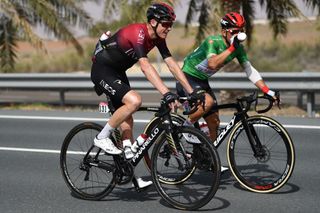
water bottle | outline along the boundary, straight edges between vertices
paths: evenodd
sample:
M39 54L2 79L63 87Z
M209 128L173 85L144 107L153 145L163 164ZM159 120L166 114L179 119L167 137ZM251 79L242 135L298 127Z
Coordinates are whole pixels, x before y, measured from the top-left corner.
M107 39L111 36L111 32L109 31L105 32L104 32L99 39L100 42L102 46L105 46Z
M131 149L133 152L137 152L138 148L143 145L143 143L147 140L148 136L145 134L141 134L135 141L131 147Z
M123 147L126 160L127 159L131 159L134 155L134 154L131 149L131 145L132 147L130 139L125 139L127 140L123 140Z

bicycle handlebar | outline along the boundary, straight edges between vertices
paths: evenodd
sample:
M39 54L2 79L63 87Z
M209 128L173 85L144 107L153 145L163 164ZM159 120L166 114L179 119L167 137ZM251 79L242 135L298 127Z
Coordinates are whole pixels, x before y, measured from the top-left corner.
M277 99L275 99L267 94L259 95L255 92L252 94L251 95L239 98L236 100L241 104L242 108L244 106L243 103L245 102L246 104L244 110L246 112L250 110L251 106L252 103L255 102L255 111L260 114L269 111L273 106L274 102L277 102L277 105L280 110L280 94L277 90L275 95ZM268 100L268 104L266 108L259 110L257 110L258 100L260 99L264 99Z
M186 107L184 107L183 115L188 115L192 114L197 111L199 106L202 105L203 109L205 104L205 99L201 100L197 100L197 102L192 101L190 98L186 97L179 97L179 102L183 104L181 105L186 105Z
M183 112L184 115L188 115L192 114L198 110L199 105L203 105L201 106L204 107L205 101L206 100L199 100L196 102L192 101L190 98L186 97L179 97L179 102L183 104L185 103L183 102L187 102L187 105L192 107L186 107ZM169 106L166 102L162 100L160 103L160 107L155 115L158 117L161 117L169 113L170 113L171 110Z
M266 94L260 95L259 95L255 92L248 96L240 97L242 98L237 98L237 102L239 103L242 108L243 111L246 112L250 110L251 106L251 104L255 102L255 111L260 114L269 111L273 106L274 102L277 102L277 105L280 110L280 95L279 91L276 91L276 99ZM202 101L192 102L189 98L185 97L179 97L179 101L183 104L187 101L187 106L192 106L190 107L184 107L183 115L188 115L192 114L197 111L198 108L201 104L203 108L205 103L202 99ZM170 113L171 110L168 104L167 104L163 101L161 101L161 105L157 113L156 112L156 116L161 117L169 113ZM268 100L268 104L266 108L259 110L257 110L258 100L260 99L264 99Z

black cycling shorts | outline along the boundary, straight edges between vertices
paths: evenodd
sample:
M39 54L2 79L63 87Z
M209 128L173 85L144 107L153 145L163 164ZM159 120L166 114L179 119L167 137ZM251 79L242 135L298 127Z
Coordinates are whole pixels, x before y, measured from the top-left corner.
M216 97L209 84L208 80L202 80L187 74L188 73L184 73L189 83L192 87L193 88L200 88L206 91L213 99L215 101L214 106L217 105L217 101ZM177 94L181 97L186 97L187 93L184 89L180 82L177 82L176 85ZM217 109L211 109L205 114L204 114L203 118L204 118L218 111Z
M122 100L126 93L130 91L131 89L125 70L117 70L103 60L100 59L102 58L97 57L93 63L91 69L91 79L97 88L98 87L103 90L104 93L109 96L115 109L117 109L123 105Z

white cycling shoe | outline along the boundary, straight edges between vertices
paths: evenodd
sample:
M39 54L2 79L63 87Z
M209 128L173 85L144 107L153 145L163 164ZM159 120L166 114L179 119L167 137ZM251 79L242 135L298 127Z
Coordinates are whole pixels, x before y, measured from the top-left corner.
M229 168L224 166L221 166L221 174L222 174L229 170Z
M98 147L105 151L107 153L113 155L118 155L122 153L122 150L118 149L114 144L110 138L108 138L98 139L96 136L94 139L94 146Z
M151 181L145 181L141 178L136 178L136 183L137 181L138 187L139 189L143 189L147 187L152 185L154 183ZM136 187L135 186L132 182L132 187Z

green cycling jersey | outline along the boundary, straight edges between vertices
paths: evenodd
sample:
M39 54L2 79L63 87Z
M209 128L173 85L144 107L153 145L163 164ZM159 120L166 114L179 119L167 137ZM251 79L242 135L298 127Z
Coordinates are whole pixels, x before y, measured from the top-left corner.
M186 73L194 77L204 80L208 79L211 75L215 74L218 70L211 70L208 66L208 59L213 55L217 55L221 53L227 49L227 47L221 34L214 36L214 35L206 38L204 42L196 49L184 59L184 64L182 70ZM248 61L247 55L242 44L241 46L228 56L224 63L225 65L236 57L240 64Z

